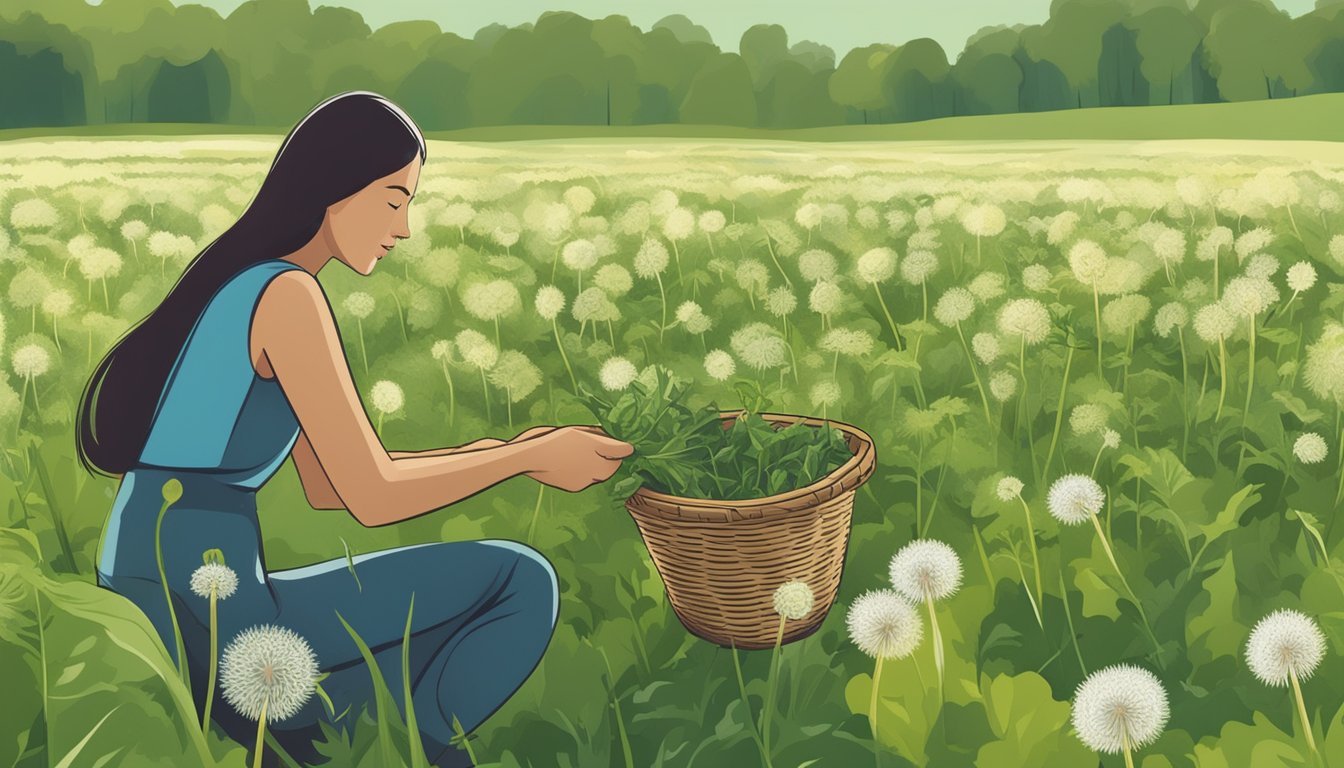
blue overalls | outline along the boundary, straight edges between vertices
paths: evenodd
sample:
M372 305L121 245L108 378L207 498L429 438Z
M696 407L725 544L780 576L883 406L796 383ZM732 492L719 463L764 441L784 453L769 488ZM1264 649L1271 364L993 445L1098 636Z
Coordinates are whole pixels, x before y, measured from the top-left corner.
M412 697L427 756L440 766L470 765L466 751L449 746L455 715L466 733L480 725L519 688L538 664L550 640L559 610L555 570L543 555L522 543L496 539L416 544L353 556L353 573L344 557L299 568L267 571L256 507L256 491L278 470L295 443L301 426L277 380L261 378L252 367L248 344L249 323L264 285L279 272L302 267L276 258L245 266L213 295L180 352L159 403L147 443L135 467L123 476L99 549L97 583L130 599L147 615L175 661L176 645L156 562L154 526L163 503L162 486L171 477L182 482L183 496L166 511L160 532L163 563L183 641L198 712L204 711L209 659L209 600L193 593L188 585L206 550L219 549L240 580L236 593L217 604L219 653L244 629L265 623L287 627L302 636L313 649L337 715L351 707L337 727L351 723L365 704L375 710L370 672L337 611L367 643L404 718L405 708L401 670L402 642L412 591L415 595L409 654ZM310 740L321 737L316 722L334 717L315 694L295 716L266 726L297 760L318 760ZM217 686L211 718L236 740L251 747L257 725L235 713Z

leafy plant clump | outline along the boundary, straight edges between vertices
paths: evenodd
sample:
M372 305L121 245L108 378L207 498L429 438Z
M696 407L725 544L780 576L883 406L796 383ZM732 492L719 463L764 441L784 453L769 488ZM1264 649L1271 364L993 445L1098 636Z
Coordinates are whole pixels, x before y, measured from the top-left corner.
M634 450L613 477L613 491L620 499L630 496L642 486L661 493L696 499L735 500L762 498L809 485L846 463L853 455L841 430L828 425L820 428L799 422L779 427L758 415L770 402L741 388L745 412L725 428L713 401L695 410L684 402L689 390L687 382L656 363L610 401L581 387L580 397L609 435L632 444Z

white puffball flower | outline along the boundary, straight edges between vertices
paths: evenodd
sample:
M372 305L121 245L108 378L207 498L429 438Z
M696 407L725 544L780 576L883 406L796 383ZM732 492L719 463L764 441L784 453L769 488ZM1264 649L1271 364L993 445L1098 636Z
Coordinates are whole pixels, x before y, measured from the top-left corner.
M1224 288L1221 300L1227 310L1235 316L1244 318L1263 313L1279 298L1279 290L1266 278L1244 275L1232 278Z
M923 624L919 614L909 601L891 589L867 590L852 603L847 614L847 627L851 641L870 658L895 659L907 657L918 647L923 638Z
M343 307L349 314L361 320L367 318L373 310L375 305L374 297L366 292L360 291L356 291L347 295L343 301Z
M1170 302L1159 308L1154 319L1154 330L1161 338L1168 338L1173 330L1184 327L1189 321L1189 313L1185 305L1178 302Z
M431 355L433 359L446 362L451 360L454 347L453 341L446 339L439 339L434 342L431 347Z
M730 338L730 345L735 353L748 365L757 370L763 370L783 366L787 357L787 346L783 338L775 328L762 322L752 322L732 334Z
M809 294L808 303L811 310L819 314L828 315L833 314L840 310L844 296L843 292L836 283L825 280L821 280L814 284Z
M831 280L836 274L836 261L834 256L827 251L819 249L811 249L801 253L798 258L800 273L805 281L814 283L819 280Z
M581 215L590 211L596 200L595 194L588 187L577 185L567 189L562 196L565 202L575 214Z
M1001 403L1016 394L1019 379L1007 370L997 370L990 376L989 385L992 396Z
M600 288L608 295L613 298L623 296L633 288L633 280L628 270L620 264L608 263L599 268L593 276L593 282L596 287Z
M536 311L541 318L548 320L554 320L564 308L566 303L566 298L562 290L553 285L545 285L538 289L535 300Z
M1234 248L1239 260L1243 260L1247 257L1262 250L1274 241L1274 235L1268 228L1260 226L1243 233L1236 238Z
M1194 319L1194 328L1198 336L1207 343L1215 343L1230 336L1236 326L1236 321L1220 301L1206 305L1196 312Z
M1322 659L1326 648L1325 639L1315 621L1301 612L1290 609L1278 609L1262 618L1253 628L1248 640L1245 653L1248 664L1255 676L1269 686L1287 686L1293 674L1301 681L1310 677Z
M965 320L973 313L975 306L975 297L970 290L959 286L950 288L939 298L934 308L934 316L941 323L949 327L953 327Z
M1019 496L1024 487L1023 481L1013 476L1005 476L999 480L996 489L997 497L1002 501L1010 501Z
M808 202L798 208L795 214L795 221L802 227L806 229L810 229L815 227L820 224L823 212L821 206L815 203Z
M947 543L933 539L917 539L906 544L892 558L889 565L889 575L894 588L909 600L919 602L929 599L938 600L951 596L960 588L962 577L962 567L958 555Z
M43 375L49 370L51 362L49 352L43 347L37 344L26 344L15 349L11 358L14 371L20 378L31 378Z
M1328 244L1328 251L1332 258L1337 262L1344 263L1344 234L1337 234L1332 236Z
M855 270L862 281L870 283L882 282L888 279L894 274L897 263L897 256L892 249L885 247L877 247L867 251L858 258Z
M461 329L454 339L464 361L483 370L487 370L493 367L498 360L499 352L494 342L480 332L473 329Z
M1068 261L1075 278L1084 285L1090 286L1102 280L1105 274L1107 267L1108 258L1101 246L1094 241L1086 239L1081 239L1072 246L1068 254Z
M694 233L696 222L694 215L690 210L678 206L668 213L663 223L662 229L664 236L673 241L680 241L688 238Z
M1157 677L1147 670L1133 665L1119 664L1098 670L1089 675L1076 690L1072 714L1072 724L1080 740L1094 751L1113 754L1122 752L1127 745L1132 750L1148 745L1159 737L1169 717L1169 707L1166 693Z
M1151 300L1143 294L1129 293L1118 297L1108 302L1102 309L1102 319L1108 333L1117 334L1123 334L1128 332L1146 319L1151 308Z
M981 363L987 365L997 359L1001 353L1001 346L997 336L987 332L978 332L971 338L971 347L974 354Z
M832 406L839 402L842 396L841 390L839 386L836 382L830 380L826 380L817 383L810 389L810 399L812 404L817 407L824 406Z
M707 374L712 378L719 381L725 381L735 373L735 363L732 357L725 350L716 349L708 352L704 360L704 366Z
M598 257L596 249L592 241L585 239L577 239L566 244L562 250L561 257L566 266L573 270L583 272L595 265Z
M267 722L285 720L298 712L314 692L318 669L317 659L307 641L290 629L273 625L260 625L244 630L225 647L220 660L219 675L223 696L242 716L259 721L264 706Z
M1033 299L1015 299L1005 304L1000 310L997 318L998 326L1003 333L1021 336L1028 346L1045 341L1052 326L1047 308L1040 301Z
M971 206L965 210L961 217L961 223L969 234L978 237L992 237L1002 232L1006 224L1006 218L1002 209L992 204Z
M117 275L120 271L123 262L121 256L113 250L103 247L94 247L79 260L80 271L87 280L98 280Z
M833 354L841 354L853 357L860 357L871 352L875 344L875 340L866 330L837 327L829 330L825 333L819 343L820 350Z
M937 255L931 251L923 250L915 250L910 252L900 264L900 269L902 277L905 281L913 285L921 285L937 271L939 263Z
M1120 434L1115 430L1108 427L1103 432L1103 445L1108 449L1114 449L1119 446L1121 438Z
M1243 269L1243 274L1250 277L1268 279L1277 273L1281 265L1276 257L1268 253L1262 253L1253 254Z
M1058 245L1068 239L1073 233L1081 217L1077 212L1066 210L1052 217L1047 232L1047 242L1051 245Z
M1311 391L1321 398L1333 400L1338 404L1344 403L1344 326L1333 320L1327 320L1318 340L1308 345L1303 373L1304 382Z
M1197 244L1195 254L1197 259L1203 261L1213 261L1221 249L1231 246L1234 241L1234 234L1231 229L1225 226L1219 225L1209 229Z
M216 598L220 600L226 599L234 594L239 584L238 578L234 570L226 565L212 562L206 563L195 569L190 578L190 587L193 593L203 598L209 598L213 592Z
M800 620L812 610L814 603L814 592L807 583L797 579L793 579L779 586L775 591L773 597L773 603L775 612L787 620Z
M497 279L482 283L474 283L468 286L462 296L463 305L471 315L482 320L494 320L510 314L519 308L522 302L516 285L507 279Z
M721 211L715 210L709 210L702 213L698 220L698 225L702 232L712 234L717 233L723 230L726 224L726 217Z
M686 323L697 315L703 314L703 310L697 302L690 300L685 300L676 308L676 318L678 322Z
M1289 268L1286 276L1288 287L1295 292L1301 292L1309 289L1316 283L1317 273L1314 267L1308 261L1300 261Z
M781 285L770 290L764 298L764 305L768 312L777 317L782 317L789 314L795 310L798 302L797 298L787 286Z
M651 278L665 270L669 262L669 255L667 249L660 240L650 238L644 240L634 258L634 266L637 275L644 278Z
M1091 476L1075 473L1062 476L1054 482L1047 495L1047 506L1050 514L1062 523L1069 525L1077 524L1088 521L1091 515L1098 514L1105 502L1105 492Z
M622 390L628 387L634 380L639 373L633 363L624 357L616 356L606 360L601 367L599 376L603 387L608 390Z
M999 272L985 272L974 277L968 287L970 292L981 302L989 302L1004 294L1006 290L1006 279L1004 274Z
M371 392L371 398L376 409L382 413L390 413L400 410L404 404L404 395L400 386L390 380L380 380L373 385Z
M1099 431L1105 427L1109 412L1106 407L1095 403L1084 403L1076 406L1072 409L1069 419L1071 428L1076 435L1084 435Z
M1023 269L1022 276L1023 284L1029 290L1033 292L1040 292L1047 289L1052 278L1052 274L1048 267L1041 264L1032 264Z
M1322 436L1314 432L1309 432L1303 434L1296 439L1293 446L1293 453L1301 462L1309 464L1319 463L1326 458L1328 451L1327 445Z

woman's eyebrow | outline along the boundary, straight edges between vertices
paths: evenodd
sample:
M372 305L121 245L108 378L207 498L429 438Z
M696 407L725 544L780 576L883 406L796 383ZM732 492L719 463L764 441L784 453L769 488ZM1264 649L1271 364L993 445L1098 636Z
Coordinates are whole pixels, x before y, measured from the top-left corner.
M396 189L401 191L413 200L414 196L404 187L399 185L388 185L384 188Z

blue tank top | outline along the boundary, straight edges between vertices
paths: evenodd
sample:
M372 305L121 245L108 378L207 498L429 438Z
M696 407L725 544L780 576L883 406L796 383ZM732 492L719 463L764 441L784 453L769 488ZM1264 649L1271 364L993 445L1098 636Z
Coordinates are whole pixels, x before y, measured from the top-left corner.
M301 428L277 380L262 378L252 367L248 340L252 316L265 286L280 272L303 267L277 258L251 264L225 282L208 302L182 347L158 401L147 440L136 466L152 469L180 469L209 473L216 481L254 492L277 471L291 451Z

